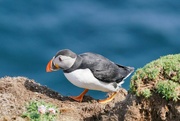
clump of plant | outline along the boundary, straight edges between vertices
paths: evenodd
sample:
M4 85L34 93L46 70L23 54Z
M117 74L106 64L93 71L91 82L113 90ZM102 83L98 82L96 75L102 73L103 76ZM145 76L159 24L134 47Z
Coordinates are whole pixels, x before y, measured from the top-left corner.
M173 99L171 100L176 101L180 99L178 96L178 86L180 85L176 85L178 84L174 82L169 80L164 80L166 81L159 81L157 85L157 92L162 95L163 95L163 99L164 97L166 100Z
M139 68L132 77L131 80L130 87L130 91L131 93L135 93L138 96L142 96L146 98L150 97L153 93L157 93L167 100L172 100L176 101L180 100L180 54L175 54L177 55L168 55L160 58L149 63L142 68Z
M145 96L143 97L148 98L152 95L150 89L144 89L142 92L142 96Z
M33 101L29 103L26 108L27 111L24 113L23 113L22 117L24 118L28 118L28 120L33 121L55 121L57 116L58 116L59 112L57 107L49 103L46 103L42 101L38 102L40 101Z

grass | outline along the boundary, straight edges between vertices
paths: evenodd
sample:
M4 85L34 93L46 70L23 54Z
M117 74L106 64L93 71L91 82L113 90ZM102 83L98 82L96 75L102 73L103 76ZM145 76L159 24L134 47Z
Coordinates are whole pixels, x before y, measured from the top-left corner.
M55 121L57 116L58 116L59 113L57 107L49 103L46 103L42 101L33 101L29 103L26 107L26 112L23 113L22 117L25 118L26 118L31 121Z
M148 98L152 95L150 89L144 89L142 92L142 96L146 98Z
M166 81L162 81L158 82L157 87L157 92L162 95L164 96L161 96L167 100L172 99L174 101L176 101L180 99L178 96L178 92L176 90L179 85L180 84L178 84L174 82L169 80L164 80Z
M135 94L138 96L142 96L146 98L149 98L153 93L154 92L159 94L164 98L167 100L171 100L176 101L180 100L180 54L177 54L173 55L169 55L162 57L147 64L142 68L137 69L133 76L132 75L130 86L130 92Z

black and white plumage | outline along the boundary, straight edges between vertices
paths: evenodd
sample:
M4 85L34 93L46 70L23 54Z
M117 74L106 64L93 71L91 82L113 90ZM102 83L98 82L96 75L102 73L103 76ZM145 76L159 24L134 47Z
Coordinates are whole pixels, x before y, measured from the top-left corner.
M61 50L56 54L48 65L46 69L46 71L50 71L57 70L60 68L63 70L64 74L69 81L76 86L87 89L93 90L97 90L105 92L116 92L124 81L134 70L134 68L132 67L123 66L115 63L106 58L101 55L92 53L85 53L78 55L71 51L72 50L64 49L66 50Z

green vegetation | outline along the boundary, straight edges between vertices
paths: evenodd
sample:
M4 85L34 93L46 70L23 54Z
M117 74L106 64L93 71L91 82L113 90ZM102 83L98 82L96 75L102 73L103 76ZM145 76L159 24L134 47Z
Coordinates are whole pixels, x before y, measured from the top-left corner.
M55 121L56 118L59 113L57 108L51 104L43 102L44 101L39 102L37 101L33 101L29 103L26 108L27 108L27 111L24 113L23 113L22 117L24 118L28 118L28 120L33 121Z
M150 89L144 89L142 92L142 96L145 96L143 97L148 98L152 95Z
M178 96L178 92L175 90L178 89L179 84L178 86L177 83L174 82L169 80L164 80L166 81L159 81L157 85L157 91L158 93L163 95L163 98L167 99L165 100L172 99L174 101L176 101L180 99Z
M153 61L146 65L142 68L137 69L137 70L133 76L132 75L130 86L130 91L131 93L135 93L138 96L142 96L146 98L150 97L152 95L152 91L159 94L164 98L167 100L172 100L176 101L180 100L180 54L175 54L177 55L168 55L160 58L160 59Z

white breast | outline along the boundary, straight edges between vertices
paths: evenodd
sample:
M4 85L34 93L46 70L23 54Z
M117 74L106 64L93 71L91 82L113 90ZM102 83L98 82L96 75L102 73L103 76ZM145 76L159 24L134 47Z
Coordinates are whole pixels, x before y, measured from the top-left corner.
M77 70L76 70L70 73L64 73L64 74L69 81L76 86L87 89L94 90L99 90L105 92L113 92L118 90L119 88L120 87L114 88L113 83L107 83L100 81L93 76L92 72L88 69L79 69Z

